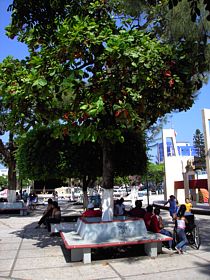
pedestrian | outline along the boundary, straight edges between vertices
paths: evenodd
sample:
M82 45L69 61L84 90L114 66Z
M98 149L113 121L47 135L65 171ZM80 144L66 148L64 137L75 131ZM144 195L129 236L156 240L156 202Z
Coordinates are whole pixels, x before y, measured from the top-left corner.
M26 190L24 190L22 194L22 197L25 204L27 203L28 195L28 194Z
M179 241L175 248L179 254L181 254L186 251L186 246L188 243L188 242L185 231L187 221L185 217L186 207L184 204L182 204L179 209L179 212L178 210L175 226L176 224L176 230Z
M186 212L191 213L192 205L192 204L189 199L190 198L186 198L185 200Z
M36 209L36 205L38 201L38 197L36 193L34 192L32 193L31 191L28 198L29 200L29 207L31 210L35 210Z
M174 221L176 214L176 207L177 209L176 205L177 207L176 203L176 199L174 195L170 195L169 199L167 201L164 205L164 206L168 204L169 202L169 211L171 218L172 216L172 221Z

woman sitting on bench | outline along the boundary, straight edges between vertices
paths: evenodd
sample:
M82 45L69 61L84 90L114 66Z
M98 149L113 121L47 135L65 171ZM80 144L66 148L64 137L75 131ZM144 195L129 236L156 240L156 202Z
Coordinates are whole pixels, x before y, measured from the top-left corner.
M51 223L60 223L61 221L61 213L59 205L58 207L58 203L57 201L53 201L52 206L53 204L53 208L51 217L48 217L46 220L46 225L49 233L51 230Z
M39 221L37 226L34 228L41 228L39 227L43 224L46 224L46 219L52 215L53 207L53 201L50 197L48 200L48 204L46 209L43 214L43 215Z

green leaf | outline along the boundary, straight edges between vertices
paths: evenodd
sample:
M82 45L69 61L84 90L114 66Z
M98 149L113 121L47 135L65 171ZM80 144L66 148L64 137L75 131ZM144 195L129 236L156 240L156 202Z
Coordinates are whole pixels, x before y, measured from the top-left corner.
M45 79L41 78L40 78L36 80L35 81L32 85L32 86L36 86L45 87L43 86L47 85L47 81Z
M106 51L111 52L113 52L113 49L109 47L106 47Z
M79 108L82 110L85 110L90 106L86 104L87 105L83 105Z
M96 115L97 111L97 109L95 108L93 109L91 109L88 113L91 115Z
M121 135L119 138L119 142L122 143L124 142L124 137Z

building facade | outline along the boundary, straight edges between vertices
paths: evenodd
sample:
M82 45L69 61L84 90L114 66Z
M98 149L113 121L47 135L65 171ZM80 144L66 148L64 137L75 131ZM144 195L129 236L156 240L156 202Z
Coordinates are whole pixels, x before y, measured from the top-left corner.
M177 148L179 156L187 157L192 156L197 156L197 152L195 147L193 146L188 142L177 142ZM163 163L164 161L164 154L163 143L158 143L157 146L157 162L159 163ZM173 156L175 155L174 146L172 142L171 141L167 141L167 156Z

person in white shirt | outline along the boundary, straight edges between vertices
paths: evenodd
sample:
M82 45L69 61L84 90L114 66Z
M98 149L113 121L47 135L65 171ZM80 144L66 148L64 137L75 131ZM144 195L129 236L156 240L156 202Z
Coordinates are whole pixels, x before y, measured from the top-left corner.
M186 251L186 246L188 242L185 231L186 223L185 213L186 211L186 207L183 203L179 208L176 219L177 234L178 236L179 242L176 246L175 248L179 254L180 254Z
M122 198L116 203L114 213L115 216L121 216L125 215L125 210L124 199Z

